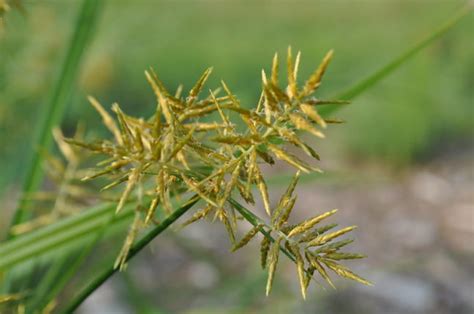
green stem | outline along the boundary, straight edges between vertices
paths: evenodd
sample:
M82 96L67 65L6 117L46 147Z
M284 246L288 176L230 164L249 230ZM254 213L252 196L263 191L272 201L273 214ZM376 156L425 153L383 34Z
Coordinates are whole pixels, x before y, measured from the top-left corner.
M141 239L132 246L126 259L126 261L130 260L156 237L170 226L199 201L199 197L195 194L182 206L176 210L158 225L150 231ZM63 312L64 313L73 313L82 303L89 296L105 282L109 278L118 271L118 268L114 268L111 264L108 268L103 271L86 286L69 304Z
M249 210L233 199L232 198L228 200L230 201L229 202L246 220L254 226L262 225L266 225L264 221ZM275 240L268 231L266 231L262 226L259 230L260 234L261 233L266 237L272 242L276 241ZM296 260L292 254L284 248L280 246L280 250L292 261L295 262Z
M71 39L67 53L46 108L44 111L38 131L38 136L33 147L35 151L31 160L29 168L27 172L22 191L21 199L12 219L10 226L25 222L31 215L29 208L31 200L27 197L36 191L42 179L43 175L42 165L43 159L43 154L39 154L36 150L41 149L48 150L52 141L51 130L53 126L59 123L70 97L71 91L77 75L81 60L97 19L100 5L102 4L102 0L84 0L80 12L76 21L74 34ZM11 238L14 236L10 231L6 238Z

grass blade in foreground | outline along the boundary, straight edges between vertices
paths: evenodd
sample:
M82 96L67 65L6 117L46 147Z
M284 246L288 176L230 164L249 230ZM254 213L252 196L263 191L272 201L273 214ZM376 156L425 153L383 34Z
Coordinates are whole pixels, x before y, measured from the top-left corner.
M61 251L67 251L71 248L76 248L77 245L89 239L97 233L101 228L115 208L111 204L94 208L75 216L61 220L61 221L5 242L0 245L0 273L5 272L35 257L40 257ZM124 229L133 217L133 211L129 208L125 208L114 220L109 229L115 229L116 227Z
M63 114L66 105L69 99L70 94L77 75L81 60L97 19L99 8L102 2L101 0L84 0L75 25L75 29L68 48L67 53L46 108L43 112L42 120L38 130L38 137L33 147L34 151L33 157L25 179L20 202L11 222L11 226L26 221L30 216L28 210L31 202L25 197L36 191L41 181L43 172L42 169L43 156L36 151L39 149L49 149L52 139L51 131L53 126L59 123ZM8 238L13 236L10 232Z
M106 232L118 216L114 212L110 212L108 218L106 218L102 225L95 235L85 246L80 249L77 255L73 254L65 254L61 256L54 263L43 278L35 291L35 295L29 303L27 308L36 309L46 309L49 303L54 301L55 298L69 281L77 272L79 268L92 251L99 243L103 238Z

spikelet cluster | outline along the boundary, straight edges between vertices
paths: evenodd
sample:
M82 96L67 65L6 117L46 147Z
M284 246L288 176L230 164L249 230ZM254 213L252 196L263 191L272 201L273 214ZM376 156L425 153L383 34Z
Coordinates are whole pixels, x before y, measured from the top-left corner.
M288 220L295 205L296 196L293 195L299 176L298 171L286 191L281 197L276 207L272 212L270 223L260 223L250 230L234 248L234 250L244 246L257 234L256 230L260 230L265 235L260 243L261 263L263 269L268 268L268 276L266 290L266 295L270 293L281 250L293 259L297 267L297 273L303 298L306 298L306 293L314 273L317 272L331 287L335 287L328 274L328 269L340 276L367 285L372 284L353 272L338 261L365 258L362 254L339 251L344 247L353 242L353 238L340 240L341 236L354 230L356 226L351 226L335 230L337 224L318 225L319 223L336 213L337 209L320 214L296 224L289 224Z
M331 240L353 229L345 229L324 235L325 230L314 228L317 223L331 214L324 214L290 228L287 222L296 200L293 194L297 179L292 182L276 208L271 208L267 185L261 168L263 164L273 164L277 161L287 163L298 172L320 171L314 163L319 159L318 152L304 141L301 135L305 133L324 139L323 130L331 123L341 122L320 117L317 110L317 105L342 104L346 102L321 100L312 96L320 84L332 56L331 50L303 86L298 86L297 80L300 52L294 58L289 47L286 62L287 73L286 86L281 87L278 54L273 59L271 72L269 76L262 69L262 94L255 108L244 107L223 80L219 89L206 91L205 84L212 71L212 67L206 70L188 93L184 94L181 86L173 93L168 90L152 69L145 71L145 75L156 97L156 107L151 118L136 118L122 111L118 104L112 104L113 117L95 98L89 97L89 101L102 117L104 124L114 136L111 140L106 139L88 143L74 139L66 141L104 157L99 166L84 177L84 181L106 176L108 182L101 190L120 189L120 196L116 208L117 213L130 203L136 210L135 218L116 264L120 268L124 267L128 252L140 230L154 223L159 223L157 212L168 214L173 213L173 201L184 193L190 192L199 196L202 205L184 225L206 218L220 221L227 231L234 250L245 246L260 230L278 234L274 243L266 236L262 243L262 262L269 267L268 293L276 267L280 249L286 247L297 263L299 276L305 292L311 276L316 269L325 279L329 278L321 265L325 265L341 276L367 283L334 261L339 259L360 257L352 254L339 253L340 244L330 247ZM229 203L231 199L239 196L245 203L254 204L255 197L260 197L271 223L258 225L239 241L236 241L236 226L241 216ZM315 161L306 162L288 151L287 145L294 146Z

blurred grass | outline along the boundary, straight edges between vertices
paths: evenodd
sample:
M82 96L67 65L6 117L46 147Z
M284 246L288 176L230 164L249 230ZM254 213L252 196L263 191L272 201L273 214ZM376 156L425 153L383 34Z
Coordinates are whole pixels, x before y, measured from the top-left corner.
M43 170L44 152L48 152L52 142L52 129L57 125L61 123L63 113L67 107L72 90L77 77L77 73L80 66L82 57L85 51L89 40L94 30L95 21L98 14L99 1L93 1L85 0L81 6L80 12L74 27L74 32L71 38L58 75L50 92L51 96L47 101L38 120L39 124L35 131L35 138L31 161L28 165L27 175L23 185L22 193L19 204L11 222L11 226L24 222L31 216L29 205L31 202L27 197L35 193L43 178Z
M260 68L268 68L275 49L283 54L288 44L303 51L301 77L307 77L327 50L334 47L336 54L320 93L321 97L332 95L386 63L443 22L463 5L465 1L359 1L355 2L275 1L155 1L109 1L92 49L81 71L80 88L75 94L73 105L69 107L63 126L67 130L73 129L78 120L85 120L89 128L100 132L99 119L86 103L85 96L92 93L105 104L118 101L129 111L147 114L152 110L153 96L144 79L143 70L152 65L168 87L173 90L181 81L188 88L207 66L214 65L215 69L209 86L214 87L222 77L244 103L253 104L258 96ZM347 158L376 159L402 165L436 153L449 142L468 140L473 131L472 86L474 74L474 45L470 39L474 21L472 14L441 40L408 63L389 78L344 110L341 116L350 122L331 133L331 147ZM0 46L0 57L7 62L0 62L0 141L4 144L0 151L1 171L0 186L8 182L16 182L23 173L24 156L31 150L31 126L44 102L44 93L51 84L58 57L65 46L65 35L69 31L71 15L75 3L49 2L28 4L26 19L14 12L8 19L7 31Z

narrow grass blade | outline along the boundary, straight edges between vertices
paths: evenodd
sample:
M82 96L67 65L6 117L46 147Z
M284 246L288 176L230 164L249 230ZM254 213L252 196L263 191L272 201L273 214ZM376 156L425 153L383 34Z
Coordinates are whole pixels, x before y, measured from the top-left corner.
M391 61L376 71L347 89L336 94L333 98L336 99L351 100L358 96L392 73L402 65L408 61L414 56L450 30L465 16L472 12L474 6L469 4L462 9L440 27L418 42L413 46ZM323 115L326 116L344 107L342 106L325 106L318 111Z
M27 261L33 257L40 258L44 256L51 255L56 252L68 250L75 248L89 239L100 229L114 211L116 206L110 204L97 207L75 216L71 217L16 238L10 240L0 245L0 273L4 272ZM108 232L112 233L117 229L121 230L126 227L133 217L134 212L132 207L126 207L114 220L109 229Z

